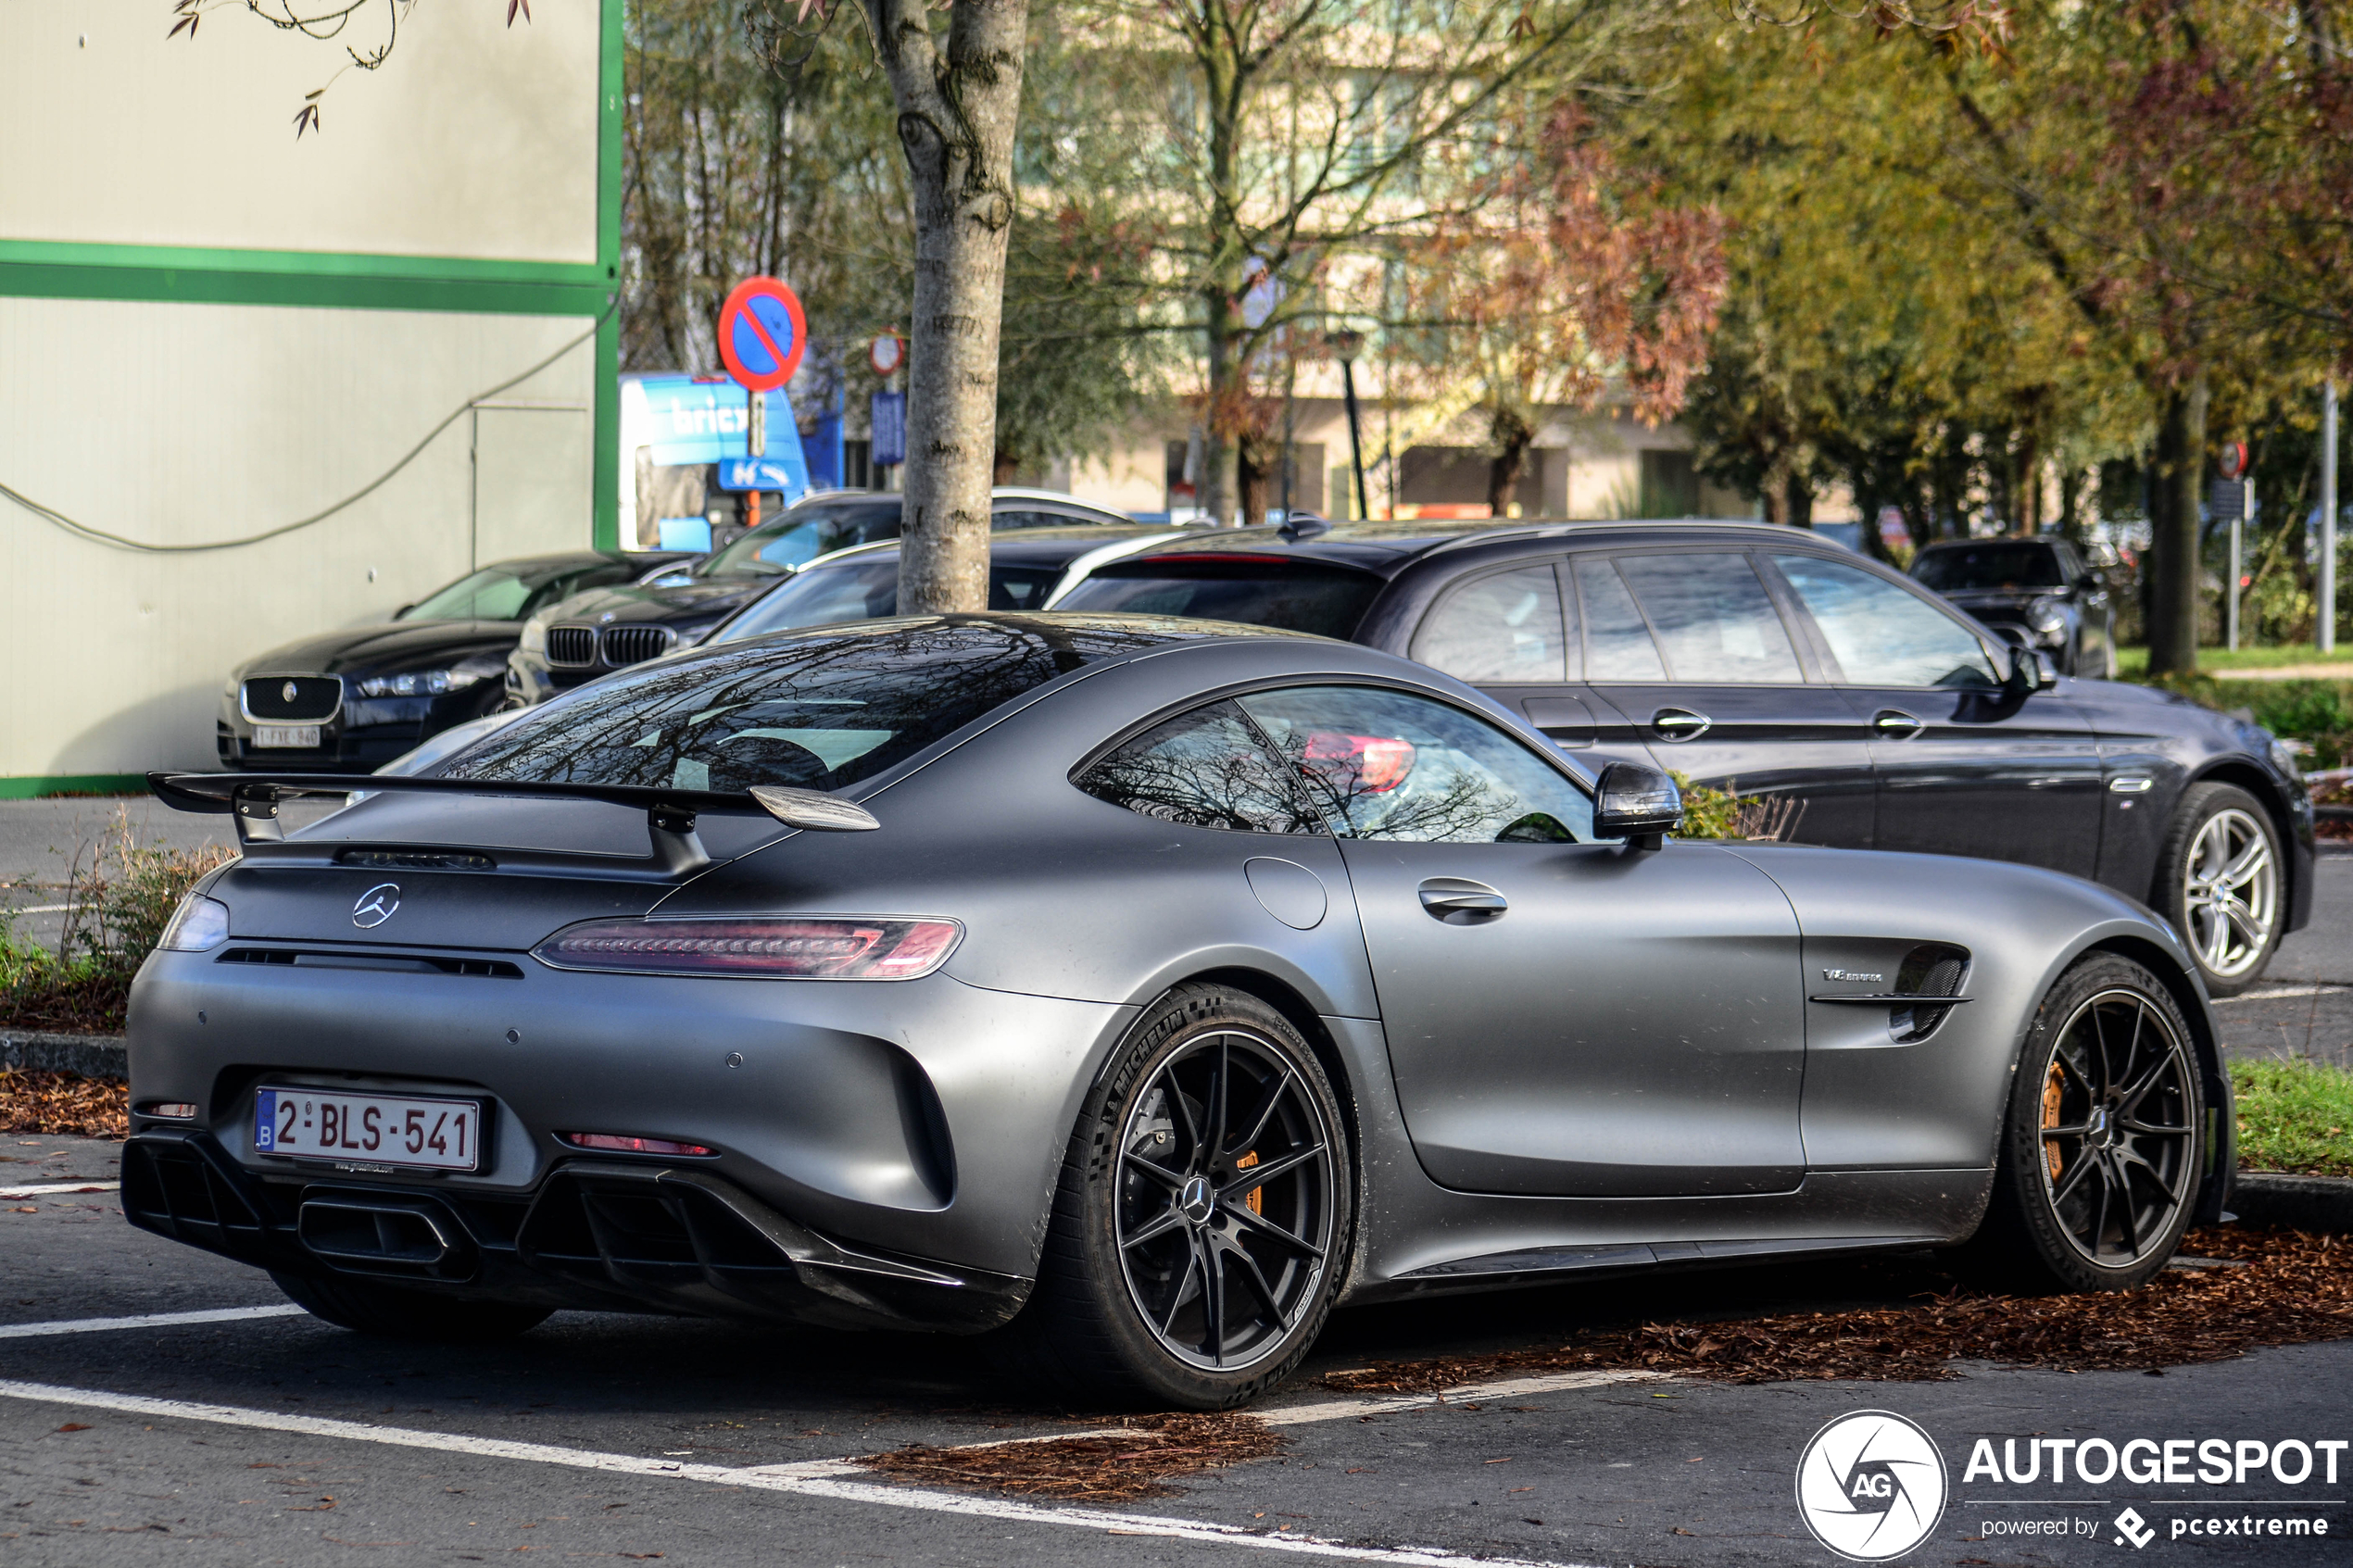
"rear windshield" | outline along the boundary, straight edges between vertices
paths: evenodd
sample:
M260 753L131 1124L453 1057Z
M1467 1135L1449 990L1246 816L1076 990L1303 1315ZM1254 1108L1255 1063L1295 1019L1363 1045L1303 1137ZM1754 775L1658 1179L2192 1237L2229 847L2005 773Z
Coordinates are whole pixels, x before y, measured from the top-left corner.
M538 709L477 743L446 770L448 777L490 781L565 782L740 793L757 783L831 791L879 773L1003 704L1089 661L1170 641L1166 631L1059 621L948 618L901 620L748 646L618 674Z
M2051 589L2064 587L2065 582L2056 552L2047 546L2023 541L1928 549L1919 556L1911 571L1916 581L1935 590Z
M824 553L899 536L902 503L895 496L882 501L858 500L811 503L792 508L772 521L749 532L696 566L695 574L702 577L781 576Z
M1351 636L1381 585L1378 579L1352 569L1276 559L1176 556L1146 558L1104 566L1064 596L1055 608L1065 611L1118 612L1211 619L1345 639Z
M721 643L774 633L896 614L899 555L893 551L809 568L764 596L720 629L711 641ZM1063 567L992 562L988 608L1013 612L1038 608L1063 574Z

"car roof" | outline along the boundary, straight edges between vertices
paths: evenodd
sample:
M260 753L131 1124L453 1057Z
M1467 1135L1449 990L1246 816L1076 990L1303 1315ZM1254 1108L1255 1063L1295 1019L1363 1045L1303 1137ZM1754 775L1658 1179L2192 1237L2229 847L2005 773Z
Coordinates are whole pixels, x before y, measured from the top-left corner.
M1172 529L1141 524L1106 525L1077 524L1068 528L1036 528L990 534L989 554L992 562L1058 567L1101 548L1108 543L1171 536ZM826 567L874 558L896 558L902 542L896 538L844 547L817 558L800 567L796 576Z
M1558 541L1561 545L1760 544L1791 545L1807 539L1803 530L1743 520L1580 521L1403 520L1334 523L1320 531L1293 533L1277 525L1197 531L1129 558L1131 563L1172 555L1237 553L1358 569L1388 579L1409 565L1442 552L1493 545Z
M627 565L631 564L658 565L672 561L696 558L696 552L627 551L615 548L563 552L497 560L478 569L505 571L519 576L585 569L603 564Z

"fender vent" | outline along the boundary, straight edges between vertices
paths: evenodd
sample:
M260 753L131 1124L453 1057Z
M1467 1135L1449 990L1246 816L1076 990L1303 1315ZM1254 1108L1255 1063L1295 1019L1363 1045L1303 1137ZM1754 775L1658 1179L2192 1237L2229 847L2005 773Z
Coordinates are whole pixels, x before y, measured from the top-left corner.
M1970 960L1967 949L1942 944L1923 944L1910 950L1899 967L1896 985L1898 994L1950 997L1958 995ZM1890 1010L1890 1028L1897 1043L1909 1044L1925 1040L1935 1032L1953 1008L1912 1003Z

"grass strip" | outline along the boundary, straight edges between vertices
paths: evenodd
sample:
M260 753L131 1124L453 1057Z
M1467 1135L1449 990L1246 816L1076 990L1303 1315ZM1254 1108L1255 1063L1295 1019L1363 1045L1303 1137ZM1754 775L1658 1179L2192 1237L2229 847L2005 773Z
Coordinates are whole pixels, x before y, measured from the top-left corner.
M2313 1061L2238 1060L2230 1069L2236 1099L2239 1163L2242 1169L2326 1176L2353 1176L2353 1073Z

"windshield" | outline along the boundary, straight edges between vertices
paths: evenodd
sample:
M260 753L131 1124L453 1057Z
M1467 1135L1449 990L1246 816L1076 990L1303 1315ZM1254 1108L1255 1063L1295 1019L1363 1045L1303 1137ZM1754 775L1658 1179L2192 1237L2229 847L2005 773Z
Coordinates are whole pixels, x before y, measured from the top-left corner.
M1166 642L1171 629L952 618L902 620L763 643L614 675L483 739L448 767L447 776L490 781L568 782L738 793L758 783L831 791L875 775L1000 706L1092 660Z
M1206 555L1151 558L1102 567L1057 603L1058 611L1120 612L1220 620L1345 639L1351 635L1380 586L1379 580L1352 569L1248 557L1220 558Z
M2021 541L1930 548L1913 565L1912 576L1928 588L1943 590L2057 589L2066 585L2055 550L2039 543Z
M711 640L714 645L777 632L895 615L900 556L895 550L807 569L766 595L722 627ZM991 567L988 608L992 610L1012 611L1038 609L1063 575L1063 567L994 562Z
M781 576L822 555L853 546L894 538L899 534L901 503L896 495L881 500L862 499L800 506L742 535L694 568L697 577Z
M522 573L499 566L482 569L435 592L397 617L403 621L522 620L550 602L580 588L596 585L600 574L614 581L630 570L626 565L585 571L575 565L568 569Z

